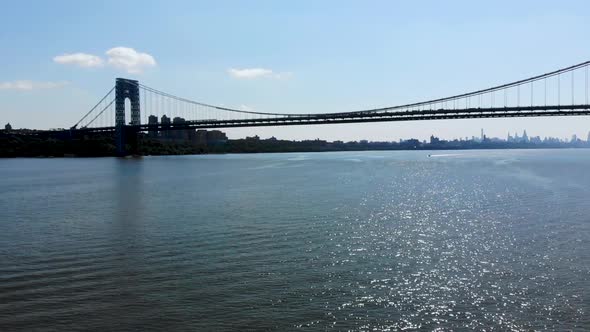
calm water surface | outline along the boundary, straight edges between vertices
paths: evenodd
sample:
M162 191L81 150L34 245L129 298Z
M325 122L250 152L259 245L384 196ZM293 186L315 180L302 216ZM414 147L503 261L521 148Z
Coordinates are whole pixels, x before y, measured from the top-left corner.
M590 150L538 150L534 151L389 152L151 157L139 159L0 159L0 330L252 330L456 330L465 328L495 330L590 330Z

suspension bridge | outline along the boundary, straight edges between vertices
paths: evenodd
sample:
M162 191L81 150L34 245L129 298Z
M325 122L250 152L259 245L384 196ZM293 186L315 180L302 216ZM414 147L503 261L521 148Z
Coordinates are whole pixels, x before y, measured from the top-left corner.
M241 127L327 124L396 121L516 117L561 116L590 115L589 94L589 73L590 61L578 64L536 76L489 88L442 98L382 108L330 113L278 113L256 112L217 106L184 98L149 87L134 80L117 78L114 87L68 131L72 134L84 134L110 132L115 132L118 155L124 155L129 153L127 145L134 142L134 137L143 132L163 132L171 130L202 129ZM126 100L130 101L130 122L126 122Z

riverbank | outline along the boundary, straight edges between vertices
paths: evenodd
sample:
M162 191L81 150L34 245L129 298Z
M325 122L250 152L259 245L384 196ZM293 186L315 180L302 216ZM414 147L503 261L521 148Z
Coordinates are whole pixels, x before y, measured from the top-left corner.
M346 142L338 141L330 142L318 139L297 141L281 140L275 138L265 139L254 137L197 144L188 141L153 138L146 136L140 136L138 143L138 155L182 155L205 154L252 153L318 152L355 151L390 151L429 150L522 149L545 149L586 148L590 147L586 141L566 142L553 141L547 142L513 142L486 140L481 141L465 140L422 142L416 139L412 139L396 142L380 142L358 141ZM0 139L0 157L4 158L25 157L108 157L117 155L114 139L111 135L107 134L67 140L55 138L44 138L30 135L8 134L1 134Z

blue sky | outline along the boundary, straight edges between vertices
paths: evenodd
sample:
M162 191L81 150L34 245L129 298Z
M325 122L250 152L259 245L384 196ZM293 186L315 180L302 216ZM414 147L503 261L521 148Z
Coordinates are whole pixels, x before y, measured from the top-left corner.
M72 126L114 83L115 77L136 78L146 85L194 100L231 107L244 107L265 112L336 112L395 105L484 88L589 60L590 4L586 1L365 1L108 1L93 2L73 1L3 1L0 17L0 122L10 122L16 127L48 128ZM586 117L565 118L495 119L237 129L227 130L230 137L253 135L294 139L351 139L394 140L411 137L426 138L432 134L448 138L478 135L481 127L490 135L504 137L508 131L528 129L529 134L568 137L574 133L585 138L590 128L590 119ZM261 68L264 72L241 72L254 77L237 77L229 72L231 68L239 70ZM83 57L55 58L79 53L98 57L99 64Z

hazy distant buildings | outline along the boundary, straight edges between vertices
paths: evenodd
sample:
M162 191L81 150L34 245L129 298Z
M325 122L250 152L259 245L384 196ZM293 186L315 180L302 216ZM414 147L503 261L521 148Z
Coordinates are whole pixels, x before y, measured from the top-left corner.
M542 143L542 140L540 136L534 136L529 139L530 144L531 143L534 144L538 144Z
M432 135L429 142L423 144L423 148L439 149L444 147L452 149L457 148L544 148L567 147L590 147L590 131L586 141L582 140L575 134L568 138L549 137L533 136L529 136L525 129L520 137L517 131L512 136L511 131L507 133L506 138L488 137L482 130L479 137L473 136L469 138L448 141L440 139ZM411 140L404 140L400 139L399 144L406 143Z
M523 132L523 135L519 137L519 136L517 132L515 132L514 136L510 136L510 131L507 136L506 142L515 143L527 143L531 141L525 129Z

